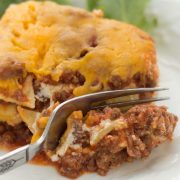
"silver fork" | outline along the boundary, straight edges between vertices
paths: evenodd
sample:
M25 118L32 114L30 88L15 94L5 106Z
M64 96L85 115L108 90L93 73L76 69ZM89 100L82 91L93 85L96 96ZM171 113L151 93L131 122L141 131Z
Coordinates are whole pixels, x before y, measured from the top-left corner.
M131 95L144 93L147 92L153 92L158 91L169 90L166 88L140 88L138 89L131 89L121 90L107 91L96 93L86 95L74 98L66 101L57 106L52 113L50 117L47 125L41 137L37 141L36 143L27 145L10 152L0 157L0 174L5 173L19 166L24 164L30 160L43 148L46 150L53 150L57 147L60 138L64 132L66 128L66 120L69 115L74 111L78 110L82 110L84 114L91 109L95 109L102 108L106 106L115 107L120 107L134 105L138 104L166 100L170 98L166 97L158 97L146 99L134 100L127 101L114 103L104 104L99 106L95 106L92 104L99 102L114 98Z

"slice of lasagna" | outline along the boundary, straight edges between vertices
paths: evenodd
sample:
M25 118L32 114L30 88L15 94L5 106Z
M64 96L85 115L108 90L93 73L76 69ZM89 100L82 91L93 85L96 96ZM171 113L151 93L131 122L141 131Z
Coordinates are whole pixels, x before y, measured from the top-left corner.
M155 87L158 80L158 74L154 44L150 36L135 27L124 23L102 18L102 13L98 11L91 13L81 9L65 6L61 6L51 2L37 2L30 1L17 5L11 5L5 13L0 22L0 100L0 120L10 126L15 127L22 124L28 127L32 134L36 133L37 120L41 113L49 107L53 107L57 102L60 103L72 97L99 91L116 89L142 87Z
M177 117L167 111L167 108L162 106L160 107L149 104L144 105L138 105L131 108L127 111L123 112L118 108L113 108L107 107L102 110L93 110L88 112L86 116L83 116L81 111L76 111L71 114L67 120L67 129L60 141L59 145L54 152L46 152L47 154L54 163L57 169L61 174L71 178L75 178L85 172L96 172L101 175L105 175L109 169L125 162L130 162L136 159L140 159L148 157L152 150L160 144L168 140L172 139L173 132L177 121Z
M84 10L67 6L62 6L47 1L43 2L29 1L16 5L11 5L0 20L0 143L6 147L19 146L36 141L42 133L47 123L48 118L54 107L66 100L73 97L95 92L107 90L142 87L156 87L158 79L158 71L154 43L150 36L137 28L128 24L112 20L104 19L101 11L88 12ZM71 146L82 149L84 152L86 146L92 145L93 148L96 144L107 143L101 140L114 133L119 133L115 130L122 130L128 139L128 133L132 134L134 140L130 137L129 143L134 143L138 137L137 143L143 141L142 149L146 147L146 143L137 136L125 129L129 126L125 119L124 114L121 118L119 111L116 118L111 119L110 116L98 119L104 113L90 112L86 118L86 123L82 123L82 116L80 112L75 112L68 120L69 125L67 130L62 139L57 151L53 156L58 161L64 156L71 159L71 156L66 156L70 150ZM175 119L168 122L172 128L168 136L164 135L162 139L170 138L175 124ZM61 173L69 176L64 168L69 166L62 160L62 164ZM79 131L79 137L72 135L74 126L78 125ZM151 128L149 124L145 124L147 129L142 129L142 133L146 131L151 134ZM123 144L132 155L136 149L132 150L129 145ZM158 111L162 111L168 114L164 109L154 107ZM143 94L143 96L152 96L152 94ZM68 140L72 136L73 142ZM122 137L117 134L117 139ZM157 144L152 139L151 143ZM109 168L104 168L104 173ZM132 131L134 131L134 125L132 125ZM83 142L86 135L85 142L85 147ZM98 170L98 166L92 166ZM173 115L169 115L173 119ZM97 149L101 148L97 145ZM73 144L74 141L78 142Z

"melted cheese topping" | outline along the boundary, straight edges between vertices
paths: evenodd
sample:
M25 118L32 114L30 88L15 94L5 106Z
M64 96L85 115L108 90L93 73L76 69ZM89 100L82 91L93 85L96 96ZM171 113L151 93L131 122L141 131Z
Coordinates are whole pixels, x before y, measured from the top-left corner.
M1 41L0 50L0 60L8 58L14 59L25 64L26 71L34 74L38 78L42 78L43 76L50 75L54 81L58 81L63 71L67 69L77 70L84 76L86 80L83 86L78 87L74 89L74 95L80 95L96 91L91 86L94 81L98 79L103 84L104 88L107 88L107 82L112 75L118 75L124 80L131 78L135 73L140 72L145 73L149 68L156 65L155 51L153 42L147 34L136 28L130 25L112 20L103 19L96 13L92 13L76 8L65 6L61 6L51 2L37 2L30 1L17 5L11 5L2 18L0 22L0 37ZM83 57L82 54L83 50L87 52Z

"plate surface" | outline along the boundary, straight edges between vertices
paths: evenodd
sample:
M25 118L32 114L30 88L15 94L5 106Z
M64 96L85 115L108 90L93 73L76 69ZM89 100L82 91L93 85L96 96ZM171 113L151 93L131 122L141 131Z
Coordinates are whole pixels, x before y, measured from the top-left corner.
M164 87L170 87L170 92L164 93L172 98L168 101L162 103L169 107L169 111L173 112L180 117L180 40L178 43L178 39L180 39L180 10L180 0L153 0L150 6L150 13L154 14L158 17L159 23L159 27L155 30L154 35L157 42L157 51L159 64L161 75L160 81L160 85ZM111 179L112 180L120 179L127 180L150 180L154 179L163 180L180 180L180 169L179 171L180 163L180 123L178 123L175 132L174 141L166 143L157 148L153 151L151 155L148 159L139 161L135 161L132 163L127 163L110 171L107 176L103 177L99 176L95 174L86 174L78 179L87 179L92 178L95 180L101 180L99 179L107 180ZM4 175L0 176L0 180L50 180L62 180L67 178L62 177L57 174L56 170L50 167L43 167L32 165L25 165Z

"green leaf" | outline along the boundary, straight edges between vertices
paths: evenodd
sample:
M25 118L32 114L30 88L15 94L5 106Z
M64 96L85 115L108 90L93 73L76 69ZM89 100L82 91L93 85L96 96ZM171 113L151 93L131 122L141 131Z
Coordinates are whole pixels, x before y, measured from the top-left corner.
M60 4L71 4L71 1L69 0L51 0L53 1Z
M87 3L87 8L91 10L94 9L101 9L104 11L105 17L119 20L127 22L135 25L146 31L151 31L154 26L156 26L157 22L157 20L153 17L147 17L145 13L145 11L149 2L149 0L88 0Z
M9 5L13 3L18 3L24 1L22 0L0 0L0 16L1 16Z
M87 6L88 10L92 10L96 8L98 5L98 1L100 0L87 0Z

